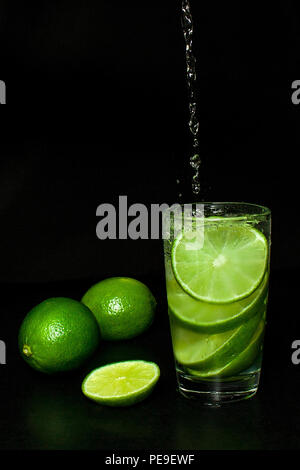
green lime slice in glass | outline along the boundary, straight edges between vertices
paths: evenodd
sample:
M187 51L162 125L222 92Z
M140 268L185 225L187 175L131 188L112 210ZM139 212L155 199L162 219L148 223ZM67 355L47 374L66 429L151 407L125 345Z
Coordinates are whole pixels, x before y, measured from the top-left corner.
M244 298L250 295L261 283L267 267L268 251L268 244L264 234L243 222L239 224L226 222L214 224L204 222L202 226L193 231L181 232L173 243L171 255L172 268L177 281L185 292L199 300L212 303L230 303Z
M216 334L204 334L185 329L171 316L170 321L174 354L177 361L184 366L204 371L208 371L214 369L221 369L243 351L250 341L261 319L261 314L260 312L235 329Z
M201 378L228 377L232 377L249 368L253 363L261 351L264 334L265 321L261 320L251 340L244 350L236 357L230 362L221 368L208 370L209 371L200 371L189 369L188 370L191 374Z
M182 289L174 278L168 281L168 288L167 292L169 309L179 322L187 328L204 333L219 333L236 327L241 323L252 317L264 304L268 290L268 273L266 273L261 285L249 296L243 299L227 304L215 304L200 301L186 294Z
M144 400L152 391L160 375L160 369L156 363L138 360L127 361L109 364L98 368L89 373L82 383L82 391L84 395L100 404L110 406L129 406Z

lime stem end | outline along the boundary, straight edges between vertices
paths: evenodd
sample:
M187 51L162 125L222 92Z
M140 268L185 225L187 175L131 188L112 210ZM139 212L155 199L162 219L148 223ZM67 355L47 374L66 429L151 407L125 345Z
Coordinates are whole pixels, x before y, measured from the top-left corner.
M32 352L30 346L29 346L25 344L24 345L22 351L25 356L28 357L32 356Z

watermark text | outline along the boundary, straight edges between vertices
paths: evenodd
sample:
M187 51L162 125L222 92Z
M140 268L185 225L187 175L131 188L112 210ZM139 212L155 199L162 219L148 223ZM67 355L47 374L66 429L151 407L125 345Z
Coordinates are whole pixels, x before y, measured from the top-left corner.
M0 340L0 365L2 364L6 364L6 345L4 341Z
M203 221L204 213L203 204L174 204L170 206L166 203L158 204L151 204L150 208L143 204L137 203L128 206L127 196L119 196L118 207L108 203L104 203L99 205L96 210L96 216L101 218L96 226L96 235L100 240L111 239L150 239L154 240L163 239L168 239L175 236L184 229L185 233L191 234L191 241L193 241L193 237L197 232L197 244L201 243L201 226L203 229Z
M295 105L299 105L300 103L300 80L294 80L292 83L291 87L293 91L291 97L292 103Z
M291 358L292 363L295 365L296 365L300 364L300 340L294 340L291 346L291 348L295 350L296 351L293 351Z
M6 86L4 81L0 80L0 104L6 104Z

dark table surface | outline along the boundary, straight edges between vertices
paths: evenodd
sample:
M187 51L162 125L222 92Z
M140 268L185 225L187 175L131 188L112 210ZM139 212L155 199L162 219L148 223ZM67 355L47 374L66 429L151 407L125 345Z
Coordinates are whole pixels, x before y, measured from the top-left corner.
M300 449L300 365L294 365L291 360L292 342L300 337L300 323L297 305L298 273L291 271L278 271L271 274L270 296L262 373L259 391L254 398L217 408L205 408L180 396L176 390L176 383L167 315L164 279L156 277L141 279L150 287L158 301L158 305L155 322L147 332L133 340L115 343L103 343L94 357L81 370L62 376L48 376L33 370L20 357L17 347L17 334L22 319L33 306L48 297L57 296L68 296L79 300L93 280L52 283L22 284L1 284L1 318L0 339L6 343L6 364L0 365L0 450L97 450L108 451L195 450L294 450ZM86 374L94 367L110 362L136 358L154 361L161 367L161 377L151 396L143 402L132 407L121 409L106 408L88 400L81 392L81 383Z

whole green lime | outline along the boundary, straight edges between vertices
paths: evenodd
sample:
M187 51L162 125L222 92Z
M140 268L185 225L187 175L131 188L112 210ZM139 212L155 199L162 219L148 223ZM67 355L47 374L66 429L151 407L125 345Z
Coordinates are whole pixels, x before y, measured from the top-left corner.
M90 288L84 295L81 301L93 312L99 324L102 338L106 340L121 340L133 338L146 330L153 322L156 306L156 300L147 286L141 282L132 278L122 277L112 277L99 282Z
M20 353L24 359L31 367L46 373L54 373L67 371L75 369L79 367L94 353L98 346L100 341L100 334L99 327L91 311L82 303L72 299L61 297L47 299L36 306L25 317L20 327L18 340Z

